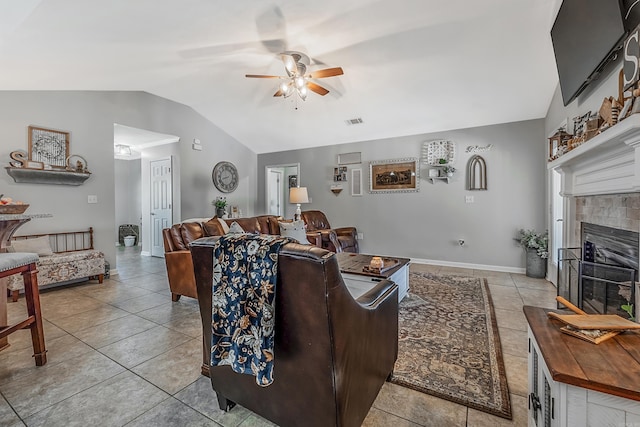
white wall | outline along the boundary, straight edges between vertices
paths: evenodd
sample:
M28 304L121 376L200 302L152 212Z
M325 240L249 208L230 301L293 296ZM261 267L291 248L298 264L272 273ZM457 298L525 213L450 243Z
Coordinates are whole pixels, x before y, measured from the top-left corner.
M241 176L240 187L227 198L242 206L244 212L252 215L256 198L255 154L189 107L143 92L55 91L0 91L0 127L3 131L0 158L8 163L10 151L28 148L27 127L31 125L71 131L70 153L82 155L87 161L92 175L82 186L27 184L17 184L5 173L0 173L0 192L31 204L28 213L52 213L53 218L33 220L20 229L21 235L40 232L77 230L93 226L95 231L95 246L104 252L112 267L116 265L115 260L114 231L117 227L115 209L115 169L113 155L113 123L180 136L176 151L182 175L176 180L180 190L174 193L175 210L174 219L178 220L182 216L206 216L212 213L211 201L218 194L211 181L211 171L218 161L227 160L235 163ZM191 143L195 137L202 141L203 151L191 151ZM98 195L98 204L87 204L87 195Z
M443 264L481 266L517 271L524 267L523 251L513 241L519 228L545 229L545 156L546 138L543 119L522 122L348 144L258 155L258 206L264 206L264 166L269 165L301 162L300 185L308 187L313 203L303 206L303 210L317 209L324 211L333 227L355 226L365 235L361 243L361 252L400 256L423 260L430 260ZM419 157L423 142L446 138L457 143L456 175L450 184L439 182L432 184L427 181L427 168L421 167L420 192L414 193L370 194L366 191L369 186L369 161ZM351 197L350 192L350 180L343 184L346 189L336 197L330 190L338 153L362 152L362 165L349 165L348 180L353 167L362 168L365 191L363 197ZM469 191L465 190L466 166L471 155L464 152L467 146L494 144L492 150L481 154L487 162L488 180L488 191ZM474 196L475 204L465 204L465 196ZM457 245L460 237L466 241L464 248Z

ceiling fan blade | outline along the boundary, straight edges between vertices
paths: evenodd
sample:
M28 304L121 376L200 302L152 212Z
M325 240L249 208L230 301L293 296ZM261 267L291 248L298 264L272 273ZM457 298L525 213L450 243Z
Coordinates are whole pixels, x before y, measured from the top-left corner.
M282 76L266 75L260 75L250 74L246 74L245 77L250 78L279 78Z
M330 92L328 90L321 86L312 82L307 82L306 87L310 90L318 94L323 96Z
M282 90L278 89L278 90L273 96L275 97L284 96L284 92Z
M322 78L336 76L344 74L343 69L340 67L333 67L335 68L330 68L314 71L309 74L310 79L311 78Z
M298 73L298 69L297 66L296 61L293 57L293 56L286 54L282 54L281 57L283 61L285 66L285 70L287 71L287 75L290 77Z

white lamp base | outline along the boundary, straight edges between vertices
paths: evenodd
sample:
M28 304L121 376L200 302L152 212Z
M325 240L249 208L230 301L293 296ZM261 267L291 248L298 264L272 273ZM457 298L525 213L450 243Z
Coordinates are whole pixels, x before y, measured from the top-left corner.
M295 213L294 220L296 220L296 221L301 219L301 205L299 204L297 204L297 208Z

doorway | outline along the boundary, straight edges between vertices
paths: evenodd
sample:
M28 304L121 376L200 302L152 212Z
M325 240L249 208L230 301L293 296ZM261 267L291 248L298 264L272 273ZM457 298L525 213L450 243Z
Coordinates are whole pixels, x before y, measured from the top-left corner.
M171 158L166 159L155 160L150 162L150 203L150 222L152 230L151 237L151 256L163 257L164 249L162 230L171 226L172 218L172 171Z
M277 215L286 218L293 218L295 211L295 206L289 203L289 188L292 186L300 186L300 163L293 163L291 164L273 165L265 167L265 179L266 187L265 191L266 197L266 204L265 209L268 214Z

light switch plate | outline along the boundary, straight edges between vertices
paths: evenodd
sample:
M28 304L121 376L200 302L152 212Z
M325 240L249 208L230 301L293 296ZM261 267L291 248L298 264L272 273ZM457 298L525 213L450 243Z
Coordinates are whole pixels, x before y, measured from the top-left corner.
M465 203L474 203L474 196L465 196Z
M98 199L97 195L88 195L88 203L91 204L96 204L98 203Z

